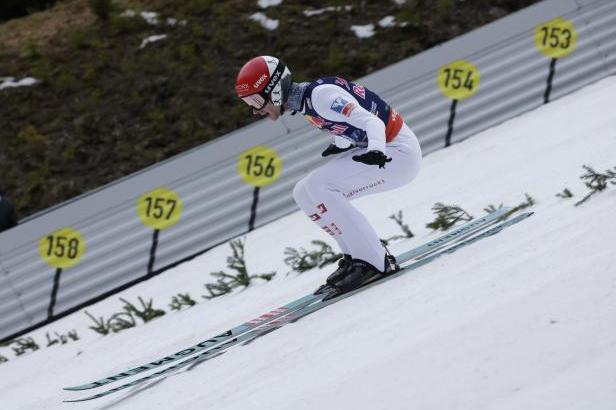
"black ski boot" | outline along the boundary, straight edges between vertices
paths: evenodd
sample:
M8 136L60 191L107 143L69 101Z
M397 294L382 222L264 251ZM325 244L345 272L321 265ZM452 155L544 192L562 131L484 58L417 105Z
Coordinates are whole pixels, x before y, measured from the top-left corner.
M335 284L339 279L345 275L347 270L351 265L352 259L352 255L344 254L342 258L338 262L338 269L328 276L326 280L326 284L319 287L314 293L315 294L327 293L331 289L331 285Z
M338 276L335 282L330 282L328 277L328 283L320 288L321 293L329 293L323 300L327 300L347 292L358 288L381 277L397 272L399 268L394 257L389 254L385 254L385 268L382 272L366 261L359 259L353 259L347 269Z

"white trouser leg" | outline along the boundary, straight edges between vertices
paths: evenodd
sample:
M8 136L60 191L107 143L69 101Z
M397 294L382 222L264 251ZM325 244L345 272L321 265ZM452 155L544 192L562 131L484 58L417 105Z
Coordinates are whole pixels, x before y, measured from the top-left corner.
M301 209L318 225L335 239L343 252L370 263L380 270L384 269L385 250L377 234L364 216L350 203L351 199L397 188L410 182L418 174L421 161L421 152L418 141L410 129L405 124L395 141L387 145L387 155L393 159L382 168L375 165L368 165L352 160L352 156L363 153L366 149L354 149L338 155L322 166L312 172L298 183L294 190L294 197Z
M319 203L319 200L314 200L310 195L305 187L306 183L304 178L298 182L295 186L293 193L294 198L299 207L314 221L321 225L312 215L315 213L314 210L315 209L314 204ZM344 238L340 235L335 235L333 238L335 239L341 251L345 254L350 254L350 249L344 241Z

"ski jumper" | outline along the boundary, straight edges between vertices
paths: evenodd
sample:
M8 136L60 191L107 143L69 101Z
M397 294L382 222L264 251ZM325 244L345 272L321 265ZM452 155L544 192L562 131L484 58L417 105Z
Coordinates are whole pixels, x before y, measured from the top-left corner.
M422 155L418 139L398 113L377 95L364 87L339 77L325 77L309 83L293 84L289 99L289 108L301 112L307 120L317 127L331 134L334 144L340 148L354 147L337 155L296 183L293 193L296 203L312 220L335 239L343 253L368 262L380 270L384 269L386 251L377 234L368 221L351 203L352 199L394 189L409 183L419 172ZM351 157L377 149L393 159L382 168L355 161Z

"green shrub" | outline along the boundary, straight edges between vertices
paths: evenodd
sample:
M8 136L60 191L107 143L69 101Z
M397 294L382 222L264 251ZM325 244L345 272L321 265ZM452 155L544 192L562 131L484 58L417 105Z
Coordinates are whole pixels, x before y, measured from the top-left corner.
M583 167L586 171L586 173L579 177L584 181L586 186L591 191L586 196L575 204L576 207L587 201L592 196L606 189L609 183L616 186L616 166L613 170L609 169L602 173L595 171L591 166L584 165Z
M262 279L268 281L272 279L276 274L276 272L272 272L264 274L250 275L247 269L244 253L245 247L245 240L239 239L230 242L233 255L227 258L227 264L228 268L236 272L235 274L230 274L223 271L213 272L210 274L217 279L215 283L209 283L205 285L210 295L202 297L208 299L215 298L230 293L235 287L248 287L254 279Z
M191 297L188 293L183 294L179 293L177 295L172 297L172 301L169 305L171 310L175 310L180 311L184 306L189 307L195 306L196 302Z
M432 222L428 223L426 226L434 230L439 230L445 231L460 221L469 221L473 219L473 217L457 205L446 205L442 203L436 203L432 209L436 215L436 219Z
M335 262L342 257L342 254L333 251L330 245L320 240L312 240L312 244L319 247L319 249L307 251L306 249L302 248L296 249L291 247L287 247L284 252L285 256L284 262L294 270L299 273L302 273L317 267L321 268L327 265Z

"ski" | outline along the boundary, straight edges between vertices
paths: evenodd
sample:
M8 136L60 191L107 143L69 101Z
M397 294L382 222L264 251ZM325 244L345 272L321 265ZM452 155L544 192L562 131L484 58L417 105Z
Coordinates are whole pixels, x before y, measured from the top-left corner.
M428 256L403 267L396 273L381 278L352 291L337 296L326 301L320 300L328 294L319 295L318 300L308 303L302 307L284 315L268 321L260 326L234 338L193 356L176 364L149 375L98 394L75 400L64 400L68 402L76 402L96 399L143 383L149 380L166 375L181 368L200 363L222 355L228 348L241 343L248 343L289 323L294 322L325 307L351 296L384 281L392 279L412 270L420 267L443 255L452 253L479 240L496 234L505 228L521 221L531 216L533 212L529 212L518 215L507 221L498 224L476 235L467 238L446 248L438 250Z
M309 294L242 324L201 342L172 354L139 366L85 384L63 388L65 390L78 391L96 388L150 370L166 365L224 342L269 322L313 303L321 299L323 295ZM511 208L502 207L483 217L469 222L439 237L402 254L396 257L400 264L411 259L433 250L461 237L493 223L510 212Z

